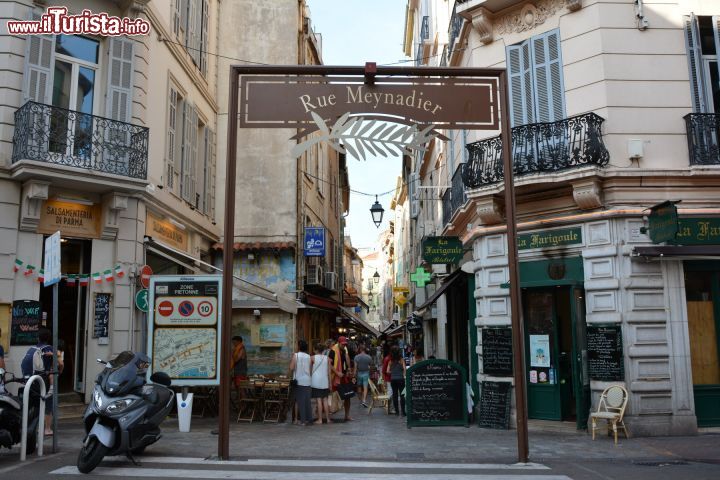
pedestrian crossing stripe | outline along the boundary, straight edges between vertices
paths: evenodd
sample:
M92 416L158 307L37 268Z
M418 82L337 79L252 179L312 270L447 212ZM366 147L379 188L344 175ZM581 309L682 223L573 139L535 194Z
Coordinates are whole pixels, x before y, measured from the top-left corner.
M177 478L243 480L297 480L300 476L314 480L336 480L338 472L280 471L246 470L223 470L156 468L121 467L116 468L106 467L98 467L91 474L95 476L101 476L135 478L147 478L168 477ZM442 475L453 480L572 480L564 475L526 474L475 474L462 471L456 472L443 472ZM352 475L353 480L438 480L439 473L424 473L408 472L400 473L393 469L385 472L361 473L353 470ZM65 466L50 473L58 475L83 475L73 466Z

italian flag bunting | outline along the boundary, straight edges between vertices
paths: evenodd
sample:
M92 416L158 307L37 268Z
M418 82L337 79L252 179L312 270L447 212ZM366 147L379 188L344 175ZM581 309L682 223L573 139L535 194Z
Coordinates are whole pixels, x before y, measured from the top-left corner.
M117 266L116 264L114 271L117 278L122 278L125 274L123 267L119 264Z
M28 264L26 264L24 275L27 276L29 276L33 274L35 270L35 266Z
M80 287L87 287L89 284L89 276L87 275L79 275L79 283Z
M102 278L100 273L99 272L95 272L91 274L93 281L97 284L101 284L102 282Z
M43 283L44 281L44 269L40 268L39 271L38 275L37 280L39 283Z
M113 275L113 271L110 269L108 269L103 272L105 280L108 282L112 282L114 279Z
M20 269L24 263L22 260L16 259L14 262L13 269L14 273L17 273Z
M77 277L79 276L72 274L68 274L66 277L66 283L68 287L75 287L77 284Z

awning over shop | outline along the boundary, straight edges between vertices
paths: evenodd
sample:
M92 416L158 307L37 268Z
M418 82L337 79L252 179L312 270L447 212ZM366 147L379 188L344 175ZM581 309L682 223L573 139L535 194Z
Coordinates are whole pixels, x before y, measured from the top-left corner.
M715 258L720 257L720 245L687 245L683 246L671 245L657 245L653 246L638 246L633 248L632 256L654 258L661 258L668 257L676 260L689 259L694 259Z
M351 310L345 307L340 306L340 311L355 324L374 336L379 337L381 333L373 327L360 317Z
M462 270L458 269L447 277L444 280L441 284L431 296L421 305L416 309L416 312L421 315L425 309L435 303L440 296L456 281L459 279L461 274L463 274Z
M311 294L306 292L304 301L307 305L318 308L333 312L338 311L339 305L337 301L330 299Z
M398 336L403 334L405 329L405 324L401 324L393 327L392 326L383 331L382 334L387 336L389 337Z

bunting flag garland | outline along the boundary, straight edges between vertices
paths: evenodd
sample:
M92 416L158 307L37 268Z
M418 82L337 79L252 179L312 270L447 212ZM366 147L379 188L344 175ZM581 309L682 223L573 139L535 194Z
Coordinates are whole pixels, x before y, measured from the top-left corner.
M122 264L116 264L113 268L103 269L91 274L62 274L61 277L66 283L68 287L88 287L91 278L98 285L103 283L103 279L106 282L113 282L126 276L126 267ZM33 280L35 280L39 283L44 283L45 274L44 269L36 267L21 260L16 258L13 265L13 272L18 274L22 269L24 277L29 277L34 276Z

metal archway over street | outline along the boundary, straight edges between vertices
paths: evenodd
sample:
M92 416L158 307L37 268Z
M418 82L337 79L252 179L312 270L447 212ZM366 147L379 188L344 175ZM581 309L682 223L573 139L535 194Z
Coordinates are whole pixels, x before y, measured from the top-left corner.
M428 132L435 128L454 129L501 130L508 250L514 365L514 385L516 398L518 462L528 462L528 446L523 325L521 321L521 311L509 115L503 113L509 111L506 70L446 67L380 67L368 62L364 67L308 65L231 66L229 74L228 137L226 169L224 240L224 252L233 252L234 233L237 141L238 128L298 128L297 140L320 129L331 147L340 150L345 148L340 142L339 130L357 128L363 121L351 119L361 115L363 120L373 119L410 125L408 129L389 129L380 125L375 131L375 140L388 142L397 136L406 142L394 149L398 153L417 146L418 142L429 139ZM231 322L223 322L222 331L218 456L222 459L229 459L230 373L230 350ZM223 255L223 318L232 318L233 255ZM333 123L333 131L327 126Z

